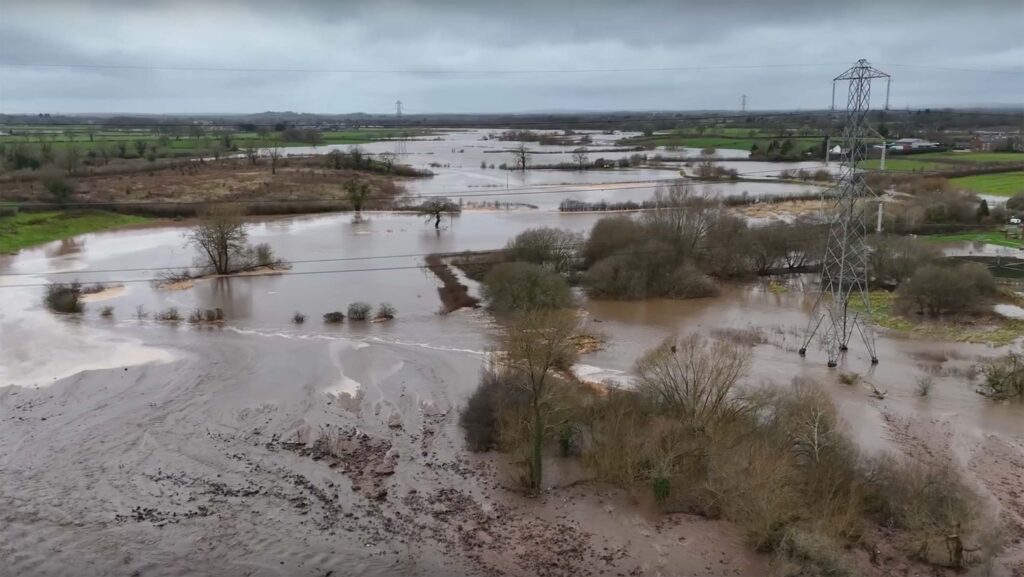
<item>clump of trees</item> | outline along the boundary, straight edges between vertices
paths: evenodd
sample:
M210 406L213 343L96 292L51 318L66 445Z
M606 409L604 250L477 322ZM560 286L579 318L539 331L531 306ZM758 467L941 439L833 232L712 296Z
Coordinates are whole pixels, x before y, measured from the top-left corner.
M922 241L916 238L888 235L881 235L869 238L870 251L868 257L868 267L871 274L870 285L884 288L893 289L911 277L920 267L937 262L942 256L942 251L934 245Z
M565 338L570 329L515 328L506 335L509 354L488 374L460 417L471 449L499 448L524 467L523 483L536 491L543 487L540 456L558 446L564 456L575 456L598 480L634 491L649 491L666 511L684 510L736 523L750 547L772 555L792 575L854 575L856 562L847 551L857 546L876 547L872 540L884 535L884 545L920 562L962 569L968 562L964 552L978 548L982 527L980 500L949 464L862 454L848 435L828 394L814 381L796 380L789 386L762 386L750 391L743 387L751 353L744 343L713 341L697 336L668 339L636 362L636 389L605 388L600 392L560 376L572 351L550 338Z
M580 247L585 243L583 235L562 229L546 227L525 230L506 244L506 252L510 260L531 263L542 266L552 271L562 274L569 274L578 268L578 256Z
M335 312L330 312L323 315L323 322L327 324L337 324L343 322L345 316L343 312L337 311L333 311Z
M986 267L978 263L965 263L953 266L934 264L927 264L918 268L908 280L901 284L897 290L897 302L908 310L913 310L922 315L937 316L946 313L958 313L975 311L984 305L988 304L996 293L996 286L992 275Z

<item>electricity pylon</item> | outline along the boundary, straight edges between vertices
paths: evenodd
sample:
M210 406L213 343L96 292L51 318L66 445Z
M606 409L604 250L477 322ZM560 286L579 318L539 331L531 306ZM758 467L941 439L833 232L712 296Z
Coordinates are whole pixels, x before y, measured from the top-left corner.
M405 138L405 133L400 132L394 144L394 154L398 159L407 153ZM397 100L395 104L396 108L396 125L401 132L403 127L402 106L401 100Z
M886 108L888 108L889 75L872 67L862 58L852 67L833 80L833 111L835 107L835 91L837 83L848 82L847 110L841 139L842 153L841 173L831 195L834 201L829 220L829 231L822 265L821 290L813 306L811 315L799 353L803 357L816 332L824 323L824 339L829 368L837 366L840 357L848 348L849 342L855 330L860 334L873 364L878 363L868 290L868 251L865 241L866 232L864 199L874 195L866 185L859 163L866 158L867 144L871 130L868 123L872 79L886 78ZM860 300L860 306L850 310L851 298Z

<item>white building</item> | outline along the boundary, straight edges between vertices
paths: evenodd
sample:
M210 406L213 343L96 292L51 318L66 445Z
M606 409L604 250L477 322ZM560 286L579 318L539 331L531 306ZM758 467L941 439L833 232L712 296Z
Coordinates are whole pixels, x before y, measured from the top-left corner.
M913 150L936 149L941 147L940 143L933 142L918 138L901 138L888 144L888 149L892 151L908 151Z

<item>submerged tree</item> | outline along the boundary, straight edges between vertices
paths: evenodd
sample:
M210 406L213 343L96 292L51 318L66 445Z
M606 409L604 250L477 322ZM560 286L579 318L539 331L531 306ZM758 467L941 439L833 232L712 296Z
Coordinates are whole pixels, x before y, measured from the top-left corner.
M545 429L545 420L552 408L552 398L557 392L559 382L553 372L558 369L567 369L573 363L577 350L572 339L577 323L572 313L564 311L536 311L519 315L510 321L504 333L505 353L500 362L509 373L519 377L507 380L511 386L516 387L526 394L529 410L531 433L530 484L533 491L540 491L542 483L542 452Z
M576 164L578 170L584 170L588 162L588 149L585 147L579 147L581 148L574 149L572 153L573 162Z
M427 223L434 221L434 229L439 229L442 215L447 214L458 214L461 210L460 206L446 197L438 197L429 199L422 203L418 209L419 214L427 216Z
M229 274L237 271L247 251L247 226L243 220L241 211L231 205L216 205L202 212L200 223L186 234L187 243L195 247L201 255L201 267L210 269L217 274Z
M371 189L369 183L359 180L352 180L345 183L344 188L354 211L360 213L365 203L370 197Z
M514 165L515 169L525 171L528 165L528 161L530 152L524 143L522 143L512 151L514 156Z

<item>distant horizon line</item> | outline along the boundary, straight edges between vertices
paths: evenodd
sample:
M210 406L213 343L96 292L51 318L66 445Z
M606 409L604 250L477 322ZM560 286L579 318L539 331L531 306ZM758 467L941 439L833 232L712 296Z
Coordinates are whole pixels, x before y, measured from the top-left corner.
M547 109L520 111L460 112L420 112L403 114L404 118L430 116L488 116L499 115L520 116L529 115L630 114L726 114L739 116L744 114L755 115L761 113L794 112L792 113L828 111L829 107L817 107L813 108L769 108L746 110L705 108L685 109ZM38 116L44 114L55 116L108 117L121 116L182 117L221 116L238 117L268 115L301 115L331 117L361 116L380 117L394 117L394 112L312 112L285 110L266 110L255 112L141 112L118 111L112 112L85 111L71 112L64 111L58 112L42 110L29 112L12 112L0 110L2 116ZM930 109L945 110L1001 110L1024 111L1024 104L994 103L992 104L936 104L896 107L890 107L889 110L894 112ZM871 111L882 111L881 107Z

